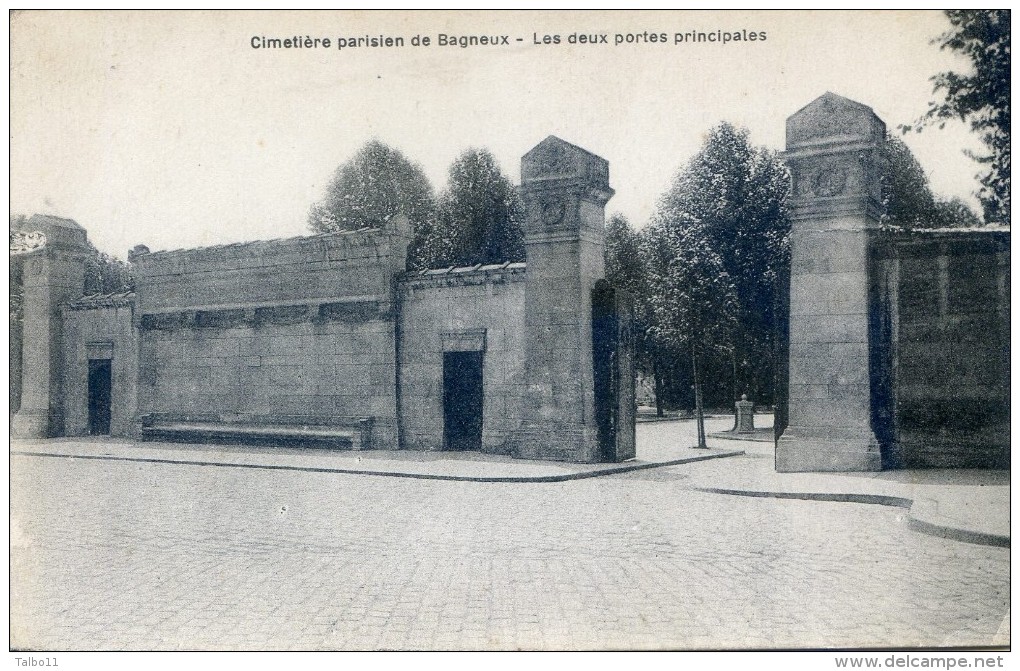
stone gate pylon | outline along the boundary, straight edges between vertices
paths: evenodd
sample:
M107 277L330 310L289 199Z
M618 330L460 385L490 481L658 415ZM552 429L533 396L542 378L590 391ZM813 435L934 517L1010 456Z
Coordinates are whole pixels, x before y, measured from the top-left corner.
M875 403L871 372L869 246L870 232L877 227L881 212L879 149L885 137L885 125L868 106L828 92L788 118L786 161L792 174L789 393L789 425L776 446L777 471L868 471L881 469L880 447L872 423Z
M592 330L592 291L597 281L604 278L604 207L615 192L609 187L608 162L600 157L551 135L522 157L521 191L526 210L525 239L527 262L525 311L526 385L521 407L523 423L509 441L514 457L591 462L600 460L598 426L596 420Z
M85 261L88 251L87 232L74 221L53 216L35 215L26 222L11 228L12 246L16 237L33 241L31 245L15 251L22 266L23 287L22 384L20 408L12 420L13 434L20 437L43 438L64 435L62 332L61 306L82 296L84 292Z

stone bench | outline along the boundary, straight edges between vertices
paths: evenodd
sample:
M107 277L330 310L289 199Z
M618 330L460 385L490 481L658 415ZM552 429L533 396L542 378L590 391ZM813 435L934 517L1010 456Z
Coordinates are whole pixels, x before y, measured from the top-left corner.
M333 425L294 423L262 423L250 421L234 421L211 418L195 419L146 416L142 418L141 435L143 440L182 442L236 442L267 443L280 445L311 444L360 450L371 448L371 430L373 422L371 418L357 418Z

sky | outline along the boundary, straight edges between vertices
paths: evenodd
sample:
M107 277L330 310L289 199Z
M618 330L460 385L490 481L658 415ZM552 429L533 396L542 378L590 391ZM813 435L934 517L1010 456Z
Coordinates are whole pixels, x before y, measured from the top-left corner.
M77 220L101 250L123 257L137 243L159 250L308 234L307 214L336 169L372 137L398 148L421 166L439 191L452 161L468 147L487 147L516 184L521 156L551 133L608 159L615 196L606 207L643 227L674 176L700 147L709 129L724 120L749 128L753 142L781 151L785 143L785 118L828 90L871 106L891 130L922 115L932 97L930 77L941 70L966 68L966 62L930 43L950 26L941 12L908 11L650 12L56 12L28 11L11 18L10 208L13 214L49 213ZM926 171L937 195L973 200L979 166L962 153L982 147L964 124L956 123L903 137ZM296 35L331 39L331 48L254 49L251 38L285 38ZM765 33L765 40L718 43L674 43L677 32ZM439 35L507 36L509 45L439 46ZM337 47L338 37L404 37L404 47ZM609 44L569 44L573 34L604 34ZM629 42L626 35L662 34L667 42ZM430 37L430 46L411 46L414 36ZM545 36L559 35L560 44L541 44Z

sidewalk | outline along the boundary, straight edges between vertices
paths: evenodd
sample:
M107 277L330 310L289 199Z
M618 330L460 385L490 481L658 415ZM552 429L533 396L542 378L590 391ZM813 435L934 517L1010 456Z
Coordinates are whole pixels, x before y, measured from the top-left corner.
M703 449L690 449L683 440L654 439L646 442L644 449L639 448L638 458L622 463L585 464L515 459L511 457L471 452L436 452L371 450L357 451L294 447L263 447L147 442L108 438L83 437L40 440L12 440L11 454L59 458L92 459L189 465L339 473L441 480L487 482L561 482L740 455L740 447Z
M722 417L706 420L709 449L692 449L695 425L691 419L638 424L638 459L616 464L573 464L560 462L520 460L509 457L471 452L361 451L142 442L104 438L74 438L11 441L11 454L61 458L92 459L205 466L341 473L440 480L487 482L560 482L731 457L715 465L689 469L689 485L695 489L720 494L885 505L907 509L909 526L917 531L964 542L1010 548L1009 471L980 470L908 470L871 473L776 473L771 442L738 439L732 434L723 439L718 433L732 426L732 418Z
M869 473L779 473L775 471L771 444L727 439L726 444L744 448L748 458L731 460L722 468L691 470L691 485L697 489L709 492L734 495L872 504L900 507L908 511L908 525L916 531L969 543L1010 548L1010 491L1008 471L982 470L899 470Z

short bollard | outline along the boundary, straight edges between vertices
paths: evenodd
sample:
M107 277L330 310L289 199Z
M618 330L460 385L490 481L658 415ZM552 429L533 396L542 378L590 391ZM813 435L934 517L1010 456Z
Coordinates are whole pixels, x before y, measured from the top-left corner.
M747 395L743 394L740 401L736 402L737 420L737 433L753 433L755 429L754 424L754 403L747 400Z

